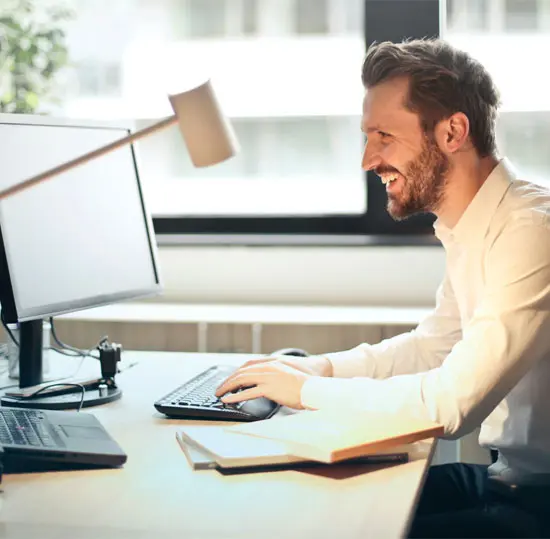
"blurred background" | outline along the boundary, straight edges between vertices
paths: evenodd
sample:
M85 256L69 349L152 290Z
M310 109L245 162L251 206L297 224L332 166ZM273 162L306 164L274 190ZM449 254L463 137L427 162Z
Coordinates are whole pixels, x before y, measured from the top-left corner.
M208 169L194 169L175 128L139 142L140 171L149 207L156 221L173 218L190 221L211 216L237 222L245 216L251 233L262 218L273 217L272 229L285 233L279 245L226 244L218 235L209 244L161 243L159 253L166 292L156 302L176 303L183 313L189 304L227 304L227 321L208 325L208 351L250 351L257 347L266 353L285 346L299 346L313 353L347 349L363 341L376 342L414 327L416 320L405 308L430 308L446 262L440 245L414 244L390 233L380 242L360 237L362 218L374 214L385 201L368 197L373 187L359 166L364 142L360 125L363 90L359 76L365 49L368 14L384 11L386 19L417 35L420 15L404 20L398 0L0 0L0 112L56 115L78 119L131 120L139 128L171 113L165 94L209 76L242 144L242 153L228 162ZM440 35L478 58L492 74L503 96L497 135L499 148L527 178L550 186L550 94L547 90L547 52L550 48L550 0L409 0L437 14ZM123 316L109 324L91 320L60 320L59 334L74 345L87 346L105 332L131 349L168 350L196 350L205 338L205 324L133 322ZM326 311L327 324L315 324L306 315L296 324L245 324L234 322L231 306L249 304L267 307L257 311L270 318L268 306L365 307L352 321L341 320L342 311ZM303 217L302 227L314 226L314 217L358 218L357 240L344 245L330 239L324 244L302 245L286 227L284 219ZM446 460L485 461L472 436L460 445L441 445Z
M174 128L139 144L143 175L153 215L272 215L359 214L366 211L365 182L359 165L363 142L359 127L362 93L359 72L364 51L364 0L2 0L0 7L0 95L2 112L50 113L75 118L107 119L124 118L134 120L139 128L171 112L165 94L203 75L212 78L223 106L233 122L243 149L239 156L222 165L202 170L194 170ZM546 89L545 51L550 47L550 3L546 0L441 0L441 34L482 61L493 75L502 93L503 109L498 128L499 147L529 177L544 183L550 176L550 153L545 142L550 132L550 95Z

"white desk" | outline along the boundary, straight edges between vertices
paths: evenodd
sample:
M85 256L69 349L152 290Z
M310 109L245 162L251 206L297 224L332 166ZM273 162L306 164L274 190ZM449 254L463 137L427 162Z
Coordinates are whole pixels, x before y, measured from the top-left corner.
M128 454L128 461L122 469L9 475L4 477L0 523L0 538L139 539L300 538L390 538L403 536L406 532L435 444L432 440L425 443L416 459L406 464L390 466L338 466L300 471L283 471L225 476L214 470L192 472L175 439L175 433L184 422L180 420L168 420L154 410L153 402L210 364L223 362L240 363L248 356L234 355L134 352L125 352L125 362L139 361L137 365L116 377L124 392L123 399L105 406L87 410L95 414Z

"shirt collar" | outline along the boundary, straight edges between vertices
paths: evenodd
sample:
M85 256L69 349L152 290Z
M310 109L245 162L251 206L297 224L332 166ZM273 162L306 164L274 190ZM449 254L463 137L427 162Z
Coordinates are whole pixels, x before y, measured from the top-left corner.
M512 180L516 179L516 174L508 159L502 158L490 174L466 209L456 225L451 229L446 226L438 219L434 223L435 234L444 244L449 238L464 244L485 237L491 221Z

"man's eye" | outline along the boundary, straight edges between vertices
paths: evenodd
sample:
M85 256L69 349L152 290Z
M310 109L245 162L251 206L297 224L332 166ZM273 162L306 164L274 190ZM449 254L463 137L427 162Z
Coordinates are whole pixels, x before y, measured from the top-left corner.
M387 138L391 136L390 134L385 132L379 131L379 135L383 138Z

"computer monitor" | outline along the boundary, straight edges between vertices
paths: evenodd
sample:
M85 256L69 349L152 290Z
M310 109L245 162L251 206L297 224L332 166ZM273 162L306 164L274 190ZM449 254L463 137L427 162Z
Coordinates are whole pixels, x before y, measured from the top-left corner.
M139 176L135 149L131 144L15 195L0 202L0 299L3 322L19 325L19 387L33 386L42 382L42 319L75 311L160 293L161 285L154 234L150 216L147 211ZM131 125L120 122L115 124L54 118L36 115L0 114L0 188L5 188L131 133Z

